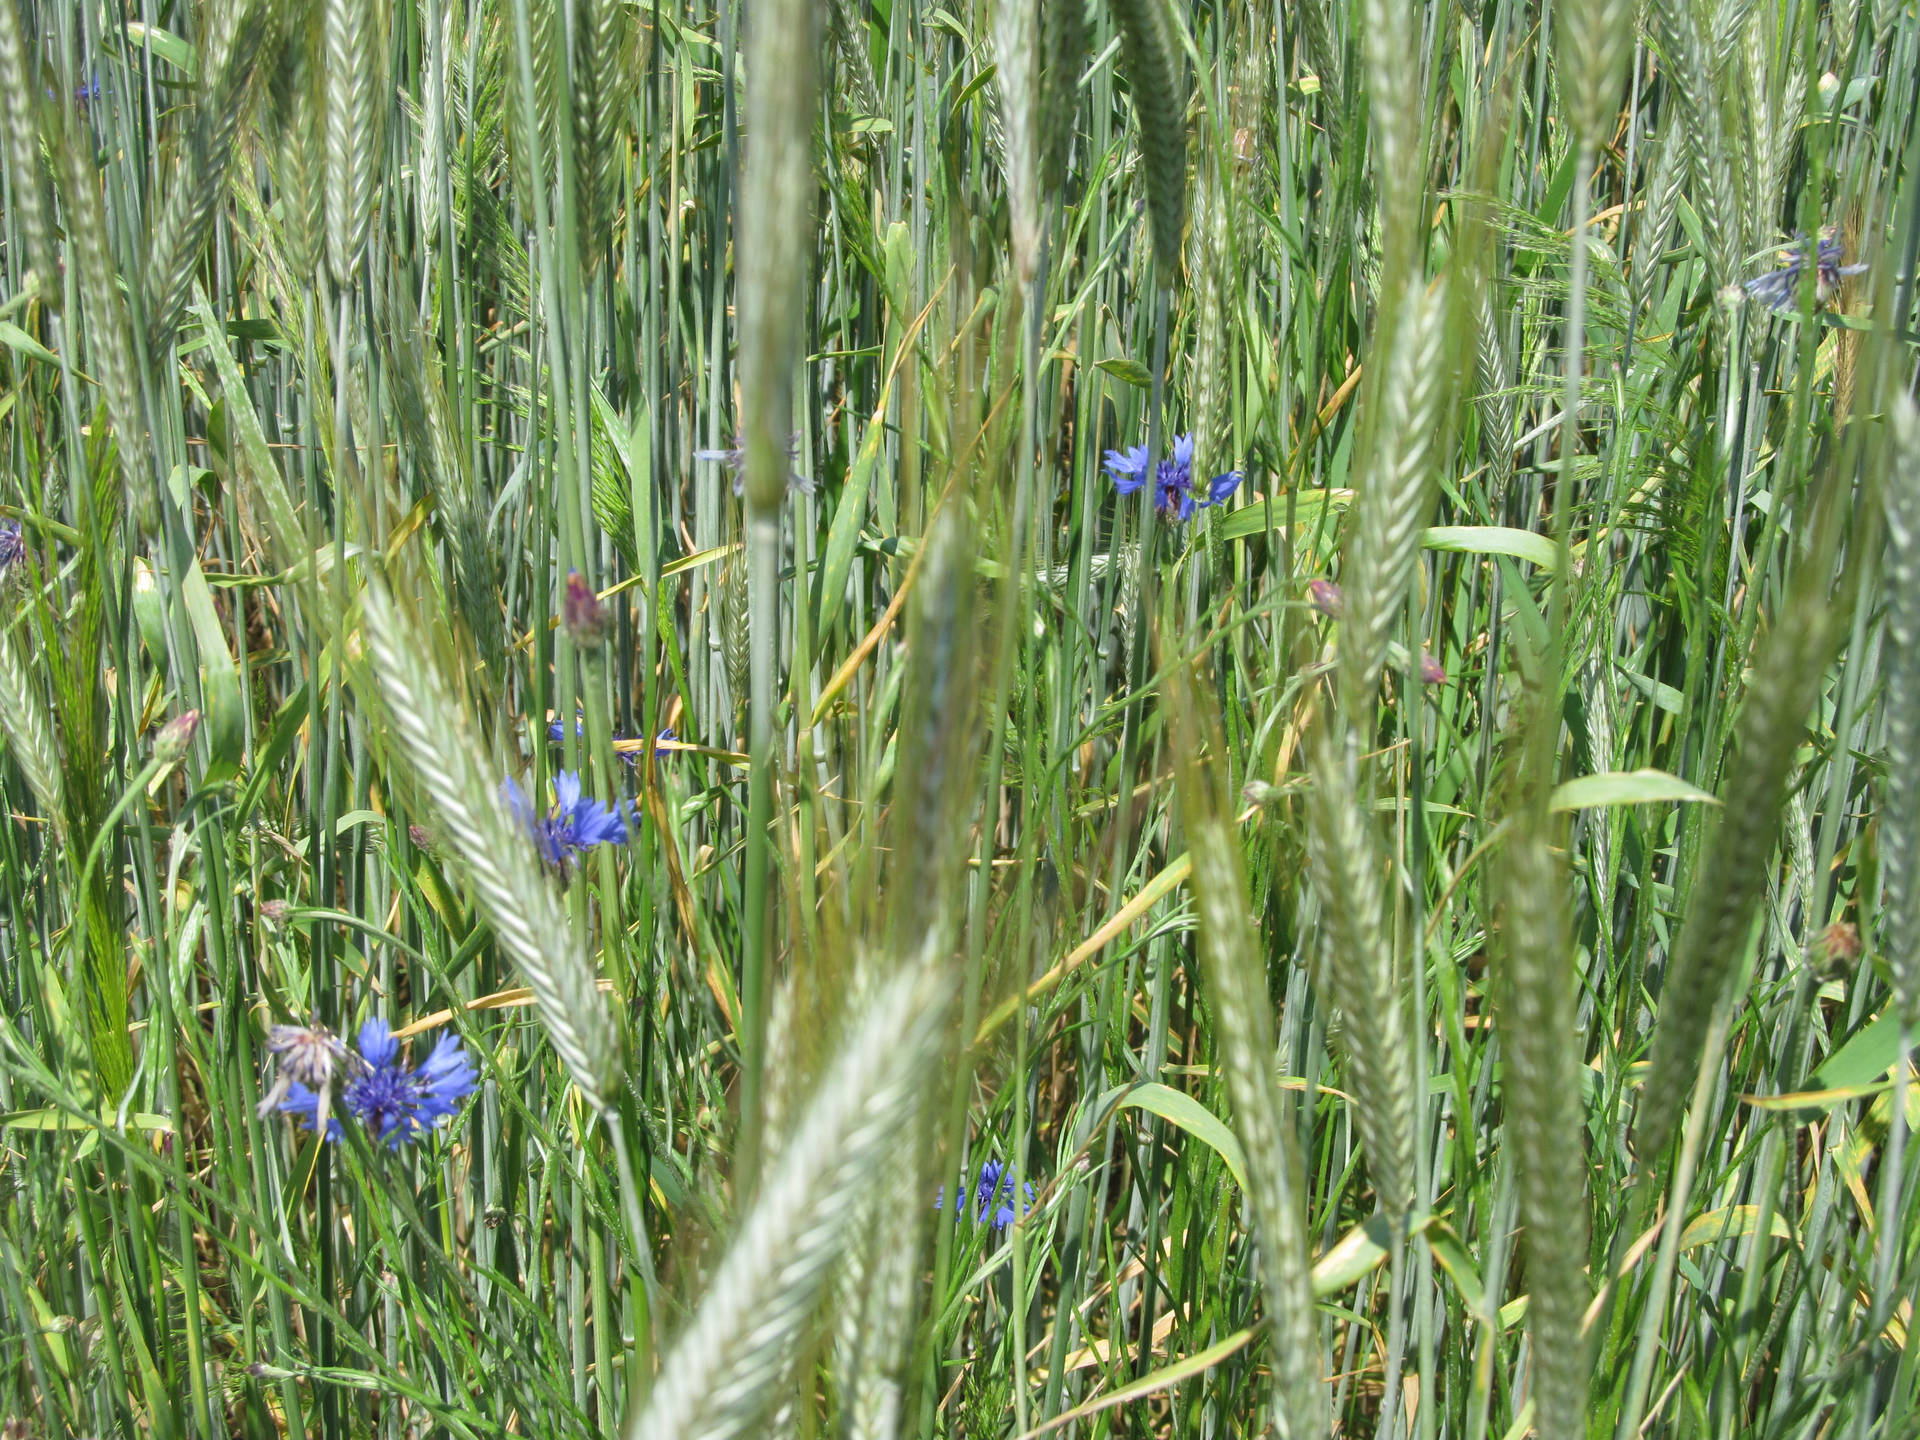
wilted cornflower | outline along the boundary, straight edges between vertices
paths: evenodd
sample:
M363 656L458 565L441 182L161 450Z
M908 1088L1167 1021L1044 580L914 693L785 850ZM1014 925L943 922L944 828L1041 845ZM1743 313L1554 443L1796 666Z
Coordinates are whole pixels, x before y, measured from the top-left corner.
M25 543L21 523L15 520L0 520L0 577L4 577L25 557Z
M354 1072L340 1094L341 1110L394 1150L423 1136L442 1118L455 1114L461 1101L475 1089L478 1077L457 1036L444 1035L418 1068L409 1068L400 1058L400 1045L383 1019L371 1018L360 1028ZM293 1083L278 1106L283 1112L305 1116L311 1130L322 1130L324 1101L304 1084ZM325 1138L338 1141L345 1134L338 1115L324 1118Z
M517 820L531 837L545 862L563 868L576 855L600 843L624 844L629 839L623 804L611 807L583 795L579 776L564 770L554 777L555 807L544 817L538 815L520 785L509 777L502 789Z
M746 456L744 438L736 435L734 447L723 449L696 449L692 457L697 461L706 461L725 465L732 474L732 490L737 497L744 494ZM787 479L789 488L810 495L814 488L814 481L790 467L798 449L798 435L790 435L788 445L790 468Z
M989 1159L982 1163L972 1190L972 1218L978 1223L990 1222L996 1230L1003 1230L1016 1220L1016 1178L1012 1170L1001 1161ZM955 1201L955 1214L965 1214L969 1208L966 1203L967 1191L963 1176ZM1018 1206L1021 1214L1030 1209L1035 1191L1030 1183L1022 1183L1017 1187L1024 1192L1025 1204ZM936 1209L944 1208L944 1186L936 1197Z
M1154 507L1161 518L1169 523L1185 523L1197 509L1219 505L1228 499L1243 479L1240 472L1225 472L1209 481L1204 491L1196 492L1193 487L1192 463L1194 446L1191 433L1174 439L1171 455L1160 460L1155 469ZM1106 450L1103 464L1118 493L1129 496L1145 484L1148 461L1147 447L1139 444L1124 451Z
M1423 684L1430 685L1443 683L1447 678L1447 673L1431 652L1423 647L1420 653L1418 664L1419 679Z
M336 1072L349 1072L357 1060L340 1040L316 1022L306 1027L276 1024L268 1028L266 1046L275 1059L275 1079L259 1104L257 1112L263 1119L297 1090L310 1099L316 1109L324 1108L331 1093Z
M1784 263L1773 272L1745 282L1745 290L1754 300L1774 310L1791 310L1797 303L1801 271L1806 261L1808 247L1804 238L1783 251ZM1827 305L1837 296L1842 278L1866 272L1866 264L1842 265L1843 245L1832 233L1824 233L1817 244L1816 297L1818 304Z

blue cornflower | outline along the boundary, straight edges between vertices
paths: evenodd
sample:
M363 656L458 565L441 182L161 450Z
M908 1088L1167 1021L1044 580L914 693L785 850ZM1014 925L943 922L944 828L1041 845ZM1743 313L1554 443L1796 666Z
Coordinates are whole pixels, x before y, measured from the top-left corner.
M972 1218L978 1223L990 1222L996 1230L1003 1230L1016 1220L1016 1178L1014 1172L1001 1161L989 1159L981 1164L973 1190ZM967 1190L963 1174L954 1207L956 1214L965 1214ZM1030 1183L1022 1183L1017 1187L1024 1192L1025 1204L1018 1206L1022 1215L1029 1209L1034 1198L1034 1189ZM936 1197L936 1209L944 1208L944 1186Z
M613 736L614 748L621 758L629 764L636 764L644 748L644 742L616 732ZM678 743L676 733L669 727L658 732L654 749L656 757L669 757L675 752L658 742ZM548 733L551 743L562 744L565 738L565 729L561 721L555 720L549 722ZM574 733L584 739L585 734L583 720L576 717Z
M1155 469L1154 505L1157 513L1168 523L1185 523L1197 509L1219 505L1229 498L1243 478L1239 472L1228 472L1214 477L1200 493L1193 488L1192 462L1194 445L1191 433L1175 438L1170 456L1161 460ZM1105 467L1118 493L1129 496L1145 484L1148 461L1146 445L1138 445L1123 451L1105 451Z
M455 1115L460 1104L477 1086L477 1074L456 1035L443 1036L419 1068L409 1069L401 1058L399 1044L384 1019L370 1018L359 1031L357 1056L351 1057L351 1074L339 1096L340 1106L326 1116L326 1139L343 1139L342 1112L393 1149L421 1138L443 1118ZM291 1082L278 1109L306 1117L309 1130L318 1128L323 1099L304 1083Z
M1774 310L1791 310L1797 303L1801 271L1806 262L1808 247L1804 238L1783 252L1786 259L1780 268L1745 283L1745 290L1754 300ZM1816 298L1823 305L1831 302L1838 292L1842 278L1866 272L1866 264L1842 265L1843 248L1839 238L1826 233L1817 243Z
M511 778L504 782L503 791L517 820L532 838L538 851L549 864L564 867L573 856L602 843L625 844L629 838L623 803L611 807L583 796L580 778L573 772L561 771L554 778L555 807L545 818L537 815L523 789Z
M20 522L13 520L0 521L0 577L2 577L23 559L25 554L25 542Z

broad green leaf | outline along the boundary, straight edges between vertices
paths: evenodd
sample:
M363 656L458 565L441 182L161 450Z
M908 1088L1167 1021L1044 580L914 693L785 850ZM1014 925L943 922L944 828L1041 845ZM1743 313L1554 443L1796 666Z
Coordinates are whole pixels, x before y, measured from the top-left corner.
M136 21L125 25L126 38L130 46L149 51L156 57L168 63L188 78L193 78L198 72L198 58L192 46L180 37L164 29Z
M1743 1238L1754 1233L1758 1219L1758 1207L1753 1205L1735 1205L1700 1214L1687 1224L1678 1244L1684 1250L1725 1239ZM1791 1241L1796 1238L1791 1226L1777 1211L1771 1215L1770 1233L1775 1237Z
M1148 1082L1129 1089L1118 1100L1118 1108L1140 1108L1158 1116L1215 1149L1222 1157L1243 1192L1247 1187L1246 1163L1243 1151L1237 1139L1223 1122L1194 1097L1160 1083ZM1103 1099L1102 1110L1111 1102Z
M0 321L0 343L31 358L53 365L59 365L58 357L24 330L10 322Z
M1886 1077L1899 1057L1901 1036L1897 1015L1891 1007L1858 1031L1814 1072L1814 1078L1829 1089L1854 1088L1870 1085Z
M246 714L239 673L212 601L211 591L196 559L178 579L179 594L184 602L198 652L200 674L202 731L210 746L210 760L205 778L210 783L228 779L238 772L246 741Z
M1428 549L1474 554L1503 555L1525 560L1538 566L1551 567L1555 559L1555 545L1546 537L1527 530L1500 526L1449 526L1428 528L1424 533L1422 543Z
M1249 496L1246 503L1233 510L1218 523L1218 534L1223 541L1241 540L1266 534L1270 524L1276 531L1286 527L1288 496L1282 493L1272 496L1270 511L1267 499L1257 495ZM1300 491L1293 500L1295 526L1320 523L1325 509L1343 510L1352 502L1352 491L1347 489L1317 489Z
M886 411L891 384L884 386L834 513L822 562L816 576L815 635L825 636L844 602L844 594L873 476L886 433Z
M1324 1298L1349 1287L1385 1262L1390 1254L1391 1234L1387 1218L1376 1214L1349 1231L1314 1263L1312 1274L1312 1285L1316 1298Z
M1114 357L1095 362L1097 368L1130 385L1140 388L1149 388L1152 382L1152 374L1145 366L1130 358Z
M1623 805L1674 802L1719 804L1715 796L1667 772L1645 768L1629 772L1612 771L1577 777L1557 785L1551 794L1550 807L1555 812Z

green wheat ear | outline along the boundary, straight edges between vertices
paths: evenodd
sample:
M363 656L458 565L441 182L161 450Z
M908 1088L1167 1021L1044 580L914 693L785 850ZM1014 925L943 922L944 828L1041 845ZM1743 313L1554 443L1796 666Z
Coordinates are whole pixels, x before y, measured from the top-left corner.
M729 1440L756 1433L812 1312L853 1238L853 1225L894 1150L904 1142L948 1018L955 985L938 956L925 952L910 958L876 992L795 1122L782 1158L770 1168L686 1329L667 1358L645 1407L627 1427L627 1440Z
M384 107L381 86L385 58L384 29L375 13L382 0L323 0L325 52L325 201L328 254L335 282L343 288L351 287L368 241L384 145Z
M1180 272L1181 238L1185 221L1187 177L1187 148L1185 64L1173 41L1165 0L1110 0L1110 7L1123 40L1123 55L1136 122L1159 286L1173 286Z
M39 148L36 97L40 92L28 63L28 48L15 0L0 0L0 85L6 121L4 143L9 173L9 194L12 215L25 242L29 269L43 294L58 297L57 260L44 190Z
M599 993L594 969L545 875L540 872L531 843L517 828L500 796L501 777L491 773L449 685L420 635L415 634L381 580L371 580L363 596L366 641L375 679L390 718L391 733L470 880L483 913L532 990L553 1046L582 1092L597 1110L609 1108L622 1067L618 1037L608 1005Z
M1896 998L1908 1027L1920 1025L1920 416L1909 396L1898 395L1891 410L1894 455L1886 495L1888 604L1886 621L1888 638L1885 771L1880 838L1886 898L1883 929Z
M1575 1007L1576 968L1569 926L1569 886L1556 854L1548 798L1559 718L1537 692L1529 694L1495 879L1496 924L1499 938L1496 1012L1508 1069L1503 1087L1507 1132L1513 1138L1530 1300L1528 1324L1532 1340L1532 1392L1540 1435L1582 1435L1588 1410L1588 1350L1581 1323L1592 1292L1585 1276L1588 1228L1585 1094Z
M1272 1420L1278 1434L1303 1440L1325 1434L1326 1406L1320 1380L1323 1364L1306 1241L1305 1178L1288 1126L1289 1109L1274 1078L1276 1044L1264 956L1248 914L1248 893L1241 850L1219 782L1218 763L1202 757L1220 754L1220 744L1198 703L1186 666L1176 665L1169 679L1168 703L1173 723L1182 822L1186 830L1200 920L1198 948L1238 1135L1247 1157L1249 1206L1254 1223L1266 1327L1271 1338ZM1387 1146L1368 1131L1368 1150L1377 1167ZM1388 1194L1401 1183L1411 1192L1410 1178L1383 1182Z
M1637 1153L1649 1163L1665 1151L1698 1071L1703 1041L1713 1013L1741 959L1779 831L1781 813L1810 710L1825 673L1833 634L1830 538L1803 557L1776 627L1756 652L1737 726L1723 787L1728 799L1698 875L1661 991L1661 1002L1634 1136ZM1832 534L1830 496L1813 524L1818 534Z

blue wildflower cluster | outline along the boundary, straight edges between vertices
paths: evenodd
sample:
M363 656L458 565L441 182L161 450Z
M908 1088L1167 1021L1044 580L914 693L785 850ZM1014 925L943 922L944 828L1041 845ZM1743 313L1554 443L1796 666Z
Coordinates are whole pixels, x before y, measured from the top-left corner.
M343 1113L394 1150L425 1136L443 1118L454 1116L461 1102L476 1088L477 1074L457 1036L442 1036L421 1066L410 1068L401 1057L399 1043L384 1019L369 1018L359 1032L357 1054L332 1042L324 1076L309 1074L321 1083L318 1091L300 1080L282 1077L278 1110L305 1118L309 1130L318 1130L324 1109L327 1140L343 1139ZM335 1106L326 1092L336 1070L346 1075Z
M744 495L746 456L744 438L736 435L735 446L723 449L695 449L693 460L724 465L731 472L733 493L737 496ZM815 483L792 467L798 448L799 436L790 434L788 443L789 471L787 479L789 489L812 495Z
M563 869L575 856L601 843L625 844L629 837L625 803L611 806L584 796L580 779L574 772L562 771L554 778L555 807L544 816L538 814L523 789L511 777L503 784L503 792L516 819L530 837L544 862Z
M1183 523L1191 519L1196 510L1219 505L1232 495L1243 479L1240 472L1227 472L1213 477L1202 491L1193 489L1193 439L1191 433L1175 438L1170 456L1159 461L1154 474L1154 506L1160 517L1169 523ZM1104 466L1118 493L1130 496L1147 481L1148 454L1146 445L1137 445L1124 451L1106 450Z
M1786 260L1780 268L1745 283L1746 293L1759 303L1773 310L1791 310L1797 303L1801 272L1807 262L1808 242L1803 238L1785 252ZM1821 305L1829 304L1838 293L1842 278L1866 272L1866 264L1842 265L1843 248L1839 238L1825 233L1818 242L1816 252L1816 298Z
M1001 1161L989 1159L981 1163L972 1192L972 1219L977 1223L991 1223L995 1230L1003 1230L1016 1220L1016 1189L1024 1192L1024 1203L1019 1205L1019 1213L1024 1214L1030 1209L1035 1193L1031 1183L1022 1182L1017 1185L1015 1172ZM954 1209L956 1214L967 1214L968 1189L963 1175L955 1198ZM936 1209L944 1208L944 1186L936 1199Z
M25 557L25 542L20 522L13 520L0 521L0 576L4 576Z

